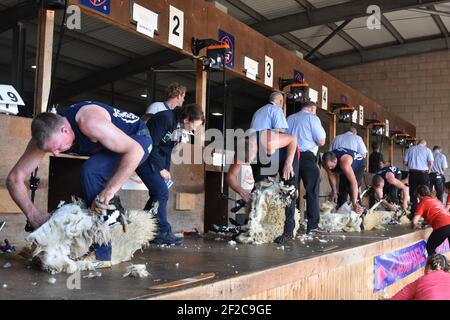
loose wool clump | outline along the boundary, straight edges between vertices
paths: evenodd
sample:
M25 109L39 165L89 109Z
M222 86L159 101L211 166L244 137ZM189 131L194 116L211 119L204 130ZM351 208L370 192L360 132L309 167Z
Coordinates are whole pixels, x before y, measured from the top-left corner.
M126 233L121 224L108 225L100 214L94 213L76 204L66 204L57 209L49 220L26 238L33 252L32 256L39 259L42 269L53 274L62 272L69 273L86 270L94 270L95 266L93 262L78 260L89 252L90 246L95 243L101 245L111 242L112 248L112 264L130 260L136 250L140 249L154 239L157 232L157 223L154 215L147 211L135 210L126 211L125 216L128 223ZM156 211L153 207L151 211Z
M277 179L270 179L270 178L255 184L255 189L252 193L252 202L248 225L248 231L237 236L236 240L241 243L251 243L256 244L271 243L279 236L283 234L285 219L285 208L290 204L292 200L296 198L296 190L295 186L286 186ZM294 232L298 231L300 214L296 211L295 219L296 225Z

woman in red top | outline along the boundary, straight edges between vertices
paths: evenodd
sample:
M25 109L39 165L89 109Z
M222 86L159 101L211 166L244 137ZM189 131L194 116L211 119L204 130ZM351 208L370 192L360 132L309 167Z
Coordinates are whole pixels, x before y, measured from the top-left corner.
M417 207L413 221L414 226L417 226L420 218L423 217L428 224L433 228L433 231L428 239L426 248L429 256L435 254L436 248L440 245L448 238L450 242L450 213L439 199L433 197L428 187L424 185L419 185L416 189L416 193L420 200L420 201Z
M425 269L425 274L415 281L405 287L390 299L392 300L450 300L450 274L448 271L449 268L447 259L443 255L437 254L428 257Z

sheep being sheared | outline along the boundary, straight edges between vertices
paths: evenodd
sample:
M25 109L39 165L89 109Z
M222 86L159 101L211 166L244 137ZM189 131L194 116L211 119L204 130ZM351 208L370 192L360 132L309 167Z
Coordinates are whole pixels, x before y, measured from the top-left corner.
M105 219L104 215L93 212L77 204L68 204L62 206L55 211L50 219L26 238L33 251L32 255L38 259L43 269L51 273L58 273L62 272L73 273L78 270L93 270L95 266L94 262L84 261L77 261L89 252L92 244L105 244L111 242L112 248L111 264L115 264L125 261L130 260L136 250L140 249L155 237L157 230L157 223L154 217L157 209L157 204L150 211L132 210L126 211L123 218L128 222L126 232L121 224L111 224L111 219ZM115 211L111 216L118 216Z
M286 186L277 179L270 178L255 184L255 188L252 194L252 199L251 208L248 225L246 226L248 231L241 234L236 237L237 242L246 243L260 244L273 242L278 236L283 235L285 219L285 209L296 197L296 190L295 186ZM296 209L295 218L295 228L294 233L295 235L299 227L300 214Z
M352 210L349 204L345 203L338 209L336 213L332 213L335 205L327 202L322 205L321 210L322 213L320 218L319 227L320 228L329 232L339 232L343 231L348 232L361 232L362 217Z

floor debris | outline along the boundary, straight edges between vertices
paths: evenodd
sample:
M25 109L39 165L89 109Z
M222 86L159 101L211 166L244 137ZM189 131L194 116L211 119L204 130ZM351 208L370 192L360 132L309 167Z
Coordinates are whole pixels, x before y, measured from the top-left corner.
M46 281L50 284L55 284L57 280L55 279L57 278L52 277L50 278Z
M96 278L100 278L102 275L102 273L100 272L89 272L89 274L82 277L85 278L92 279Z
M128 266L126 270L126 273L123 274L123 277L127 277L144 278L149 276L150 274L146 269L146 265L144 264L133 264L129 266Z
M10 262L6 262L3 266L4 269L10 268L12 265Z
M237 242L236 244L236 241L231 240L227 242L229 243L228 244L231 246L236 246Z

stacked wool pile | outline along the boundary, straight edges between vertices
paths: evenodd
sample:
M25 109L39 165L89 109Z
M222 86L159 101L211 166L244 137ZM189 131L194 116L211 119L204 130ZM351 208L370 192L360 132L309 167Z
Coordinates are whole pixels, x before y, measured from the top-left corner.
M290 204L292 200L296 198L296 190L294 186L286 186L278 180L268 179L256 184L255 189L252 193L252 202L248 225L248 231L240 234L236 239L238 242L260 244L273 242L278 236L283 235L285 218L285 208ZM300 214L297 209L295 216L295 234L299 227Z
M73 273L78 270L94 270L94 264L90 261L76 261L87 253L92 244L105 244L111 242L112 248L112 265L131 259L134 252L144 246L155 237L157 230L157 223L153 214L146 211L132 210L126 212L125 217L128 222L127 232L124 232L121 224L109 225L98 215L76 204L68 204L61 207L55 211L50 220L29 235L27 239L33 252L32 256L38 258L43 269L51 273L58 273L62 272Z

